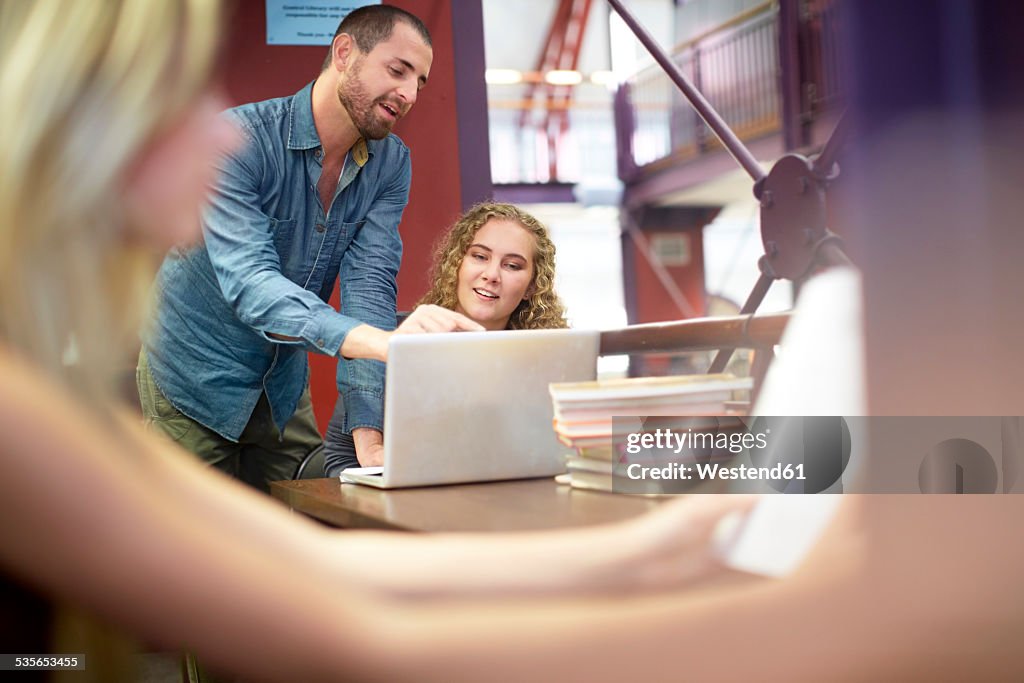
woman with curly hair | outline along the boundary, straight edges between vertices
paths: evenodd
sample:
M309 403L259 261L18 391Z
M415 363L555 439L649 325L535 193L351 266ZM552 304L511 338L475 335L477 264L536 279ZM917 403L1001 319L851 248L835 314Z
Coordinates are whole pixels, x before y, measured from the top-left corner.
M544 225L533 216L512 204L487 202L478 204L465 213L437 242L430 274L431 287L418 305L436 305L462 314L490 331L567 328L563 304L554 291L555 265L555 248ZM326 475L334 477L346 468L380 464L375 462L360 463L351 434L343 431L344 405L340 396L325 436L324 459Z
M563 305L554 290L555 264L555 248L544 225L528 213L511 204L497 203L480 203L466 212L437 243L431 275L432 286L419 304L434 304L462 313L490 330L507 330L567 328Z

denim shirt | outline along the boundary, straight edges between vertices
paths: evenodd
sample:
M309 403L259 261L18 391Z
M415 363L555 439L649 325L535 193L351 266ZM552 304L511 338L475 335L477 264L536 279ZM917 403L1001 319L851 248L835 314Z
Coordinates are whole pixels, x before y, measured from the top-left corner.
M312 82L295 95L241 106L225 112L241 130L245 143L240 150L222 160L219 182L203 218L203 243L186 251L172 251L161 266L156 285L159 304L155 320L144 340L151 370L158 387L178 410L230 440L237 441L262 393L266 392L276 425L283 430L308 382L307 350L336 356L349 331L363 322L388 331L395 328L397 275L403 249L397 227L408 198L411 170L408 148L393 134L380 141L367 141L368 159L361 168L349 154L330 210L325 214L316 188L322 171L322 150L311 111ZM378 361L338 359L337 382L346 407L345 431L364 426L381 429L384 364ZM340 272L341 314L327 303ZM269 334L297 337L300 341L280 341Z

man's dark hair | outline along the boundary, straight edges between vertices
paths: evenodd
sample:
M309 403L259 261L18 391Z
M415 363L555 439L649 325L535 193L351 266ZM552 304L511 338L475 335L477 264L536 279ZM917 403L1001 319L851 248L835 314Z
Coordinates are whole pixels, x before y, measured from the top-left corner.
M379 42L388 40L391 36L395 23L401 21L407 24L417 31L427 46L432 46L429 30L418 17L402 9L387 5L368 5L357 9L346 15L340 23L334 35L335 38L342 33L347 33L353 38L360 51L365 54L370 52ZM332 43L321 70L326 69L332 62L333 38Z

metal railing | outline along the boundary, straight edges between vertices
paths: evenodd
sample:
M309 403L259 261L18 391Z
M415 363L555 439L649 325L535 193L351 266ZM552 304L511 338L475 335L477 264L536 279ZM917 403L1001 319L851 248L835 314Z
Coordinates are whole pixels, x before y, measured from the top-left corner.
M574 101L566 110L569 124L564 134L560 135L554 147L558 160L558 177L550 177L550 132L542 128L517 125L521 111L531 111L534 103L517 100L491 100L489 104L489 126L492 178L495 183L516 183L579 182L588 173L615 177L615 134L609 94L603 101Z
M740 138L747 139L778 130L782 121L778 78L778 61L777 8L771 3L765 3L716 28L678 46L672 52L673 60ZM645 69L629 80L630 92L636 124L632 141L635 165L642 166L664 159L680 160L720 147L717 138L681 94L661 67L655 64Z
M695 89L700 92L740 140L749 140L781 131L784 122L779 53L779 8L777 2L765 2L672 49L671 58ZM650 65L627 81L629 116L618 118L631 123L631 130L619 130L619 136L628 136L629 144L619 146L633 158L620 161L620 168L654 170L722 148L720 141L658 63ZM833 0L799 0L800 16L797 32L798 64L793 65L800 81L800 101L796 105L801 121L806 123L839 104L842 87L837 26L837 3Z

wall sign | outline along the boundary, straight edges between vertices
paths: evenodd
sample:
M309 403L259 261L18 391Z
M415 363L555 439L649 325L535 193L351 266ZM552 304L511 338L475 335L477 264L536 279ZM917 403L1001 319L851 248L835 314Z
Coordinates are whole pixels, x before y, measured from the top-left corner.
M680 267L689 265L691 261L690 235L678 231L677 233L657 233L651 236L649 241L651 254L656 262L664 266Z
M380 3L374 0L266 0L267 45L329 45L342 18L352 11L360 7Z

